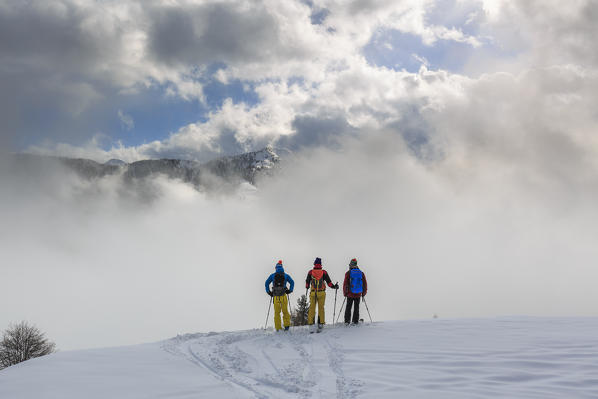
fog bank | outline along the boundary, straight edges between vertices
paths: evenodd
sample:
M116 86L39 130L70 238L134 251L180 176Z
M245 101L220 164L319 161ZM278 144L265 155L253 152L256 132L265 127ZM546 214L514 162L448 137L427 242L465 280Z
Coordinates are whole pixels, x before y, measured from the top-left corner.
M595 186L576 185L573 190L548 177L539 184L530 183L522 173L501 173L492 162L476 161L474 170L467 164L457 164L451 154L431 162L415 157L399 136L371 133L367 138L348 140L339 149L314 149L287 156L275 177L261 180L257 191L245 186L233 195L207 195L181 182L160 178L134 185L126 185L116 176L85 182L67 170L51 167L14 170L3 163L0 210L4 222L0 231L3 285L0 295L0 328L24 318L40 326L63 349L128 344L156 340L186 332L263 327L269 298L264 291L264 282L279 258L296 283L293 304L304 289L305 276L316 256L321 258L333 281L341 281L350 259L356 256L369 283L368 304L375 320L440 317L476 317L519 314L534 315L597 315L594 304L598 297L592 285L598 275L592 263L598 254L595 244L598 216L593 203ZM332 322L333 291L328 291L327 322Z

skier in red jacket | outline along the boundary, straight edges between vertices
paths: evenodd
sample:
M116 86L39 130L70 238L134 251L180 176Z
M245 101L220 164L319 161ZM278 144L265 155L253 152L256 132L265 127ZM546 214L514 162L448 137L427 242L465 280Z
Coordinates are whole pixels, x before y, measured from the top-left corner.
M308 325L313 325L315 321L316 303L318 307L318 328L321 328L321 324L325 324L325 316L324 307L326 295L325 289L327 284L330 288L339 289L338 283L333 285L327 271L322 269L321 259L318 256L315 260L313 269L309 271L306 280L306 290L311 286L310 299L310 307L308 313Z
M344 319L346 325L349 325L350 321L357 325L359 321L359 309L360 299L366 295L367 291L367 283L365 275L357 266L357 261L355 258L350 261L349 267L350 269L346 272L343 285L343 292L346 299L346 305ZM352 320L351 317L351 308L354 307Z

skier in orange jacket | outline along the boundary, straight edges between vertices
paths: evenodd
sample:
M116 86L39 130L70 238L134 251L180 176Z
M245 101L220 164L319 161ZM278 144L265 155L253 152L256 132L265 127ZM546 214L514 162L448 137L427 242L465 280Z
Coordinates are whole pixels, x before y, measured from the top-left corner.
M315 260L313 269L308 272L306 280L306 289L311 288L310 297L310 307L308 313L308 325L313 325L315 321L316 304L318 308L318 329L325 323L325 312L324 308L326 296L326 285L333 289L337 289L339 288L338 284L333 284L326 270L322 269L321 259L318 256Z

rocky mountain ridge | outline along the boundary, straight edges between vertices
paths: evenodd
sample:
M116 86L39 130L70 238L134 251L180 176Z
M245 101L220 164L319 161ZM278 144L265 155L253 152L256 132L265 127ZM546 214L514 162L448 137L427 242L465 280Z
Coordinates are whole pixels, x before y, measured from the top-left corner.
M280 159L272 147L269 146L261 150L232 156L226 156L203 163L198 161L175 159L156 159L142 160L129 163L116 159L112 159L105 163L100 163L89 159L79 158L51 157L26 154L18 154L14 156L17 163L38 164L41 168L48 162L56 161L81 177L91 180L113 175L121 175L125 181L136 181L159 175L189 183L199 190L215 188L222 185L234 185L246 182L254 185L258 176L271 173L278 163Z

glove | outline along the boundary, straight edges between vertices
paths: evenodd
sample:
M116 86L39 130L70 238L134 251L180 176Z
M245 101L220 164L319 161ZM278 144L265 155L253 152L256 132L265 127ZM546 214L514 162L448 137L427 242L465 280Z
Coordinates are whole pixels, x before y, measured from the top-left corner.
M269 291L268 290L267 294L272 297L273 297L273 293Z
M286 294L290 294L292 291L287 288L285 290Z
M339 289L339 286L337 282L336 284L331 287L335 289L335 290Z

